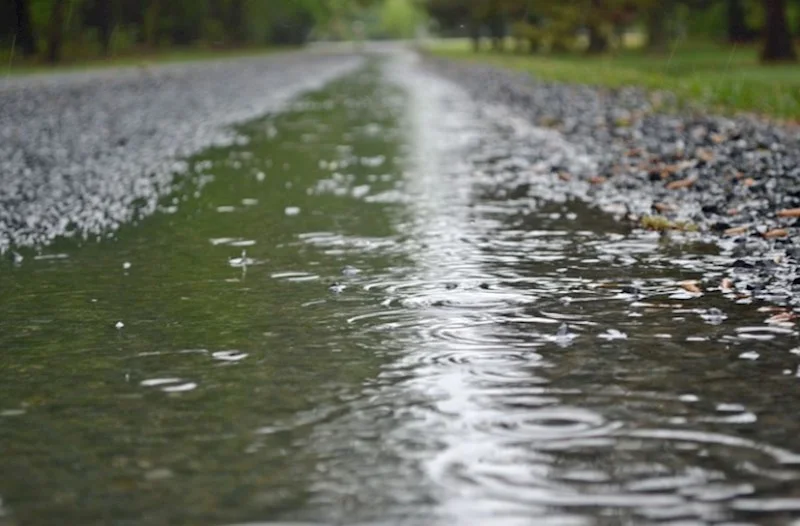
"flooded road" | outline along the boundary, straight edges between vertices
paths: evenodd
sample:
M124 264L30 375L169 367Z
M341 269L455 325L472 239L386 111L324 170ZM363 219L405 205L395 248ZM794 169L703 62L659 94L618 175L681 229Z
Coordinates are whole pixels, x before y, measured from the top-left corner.
M794 412L800 380L800 343L794 326L773 318L769 306L704 285L702 295L680 285L688 280L719 281L729 257L690 234L661 235L631 228L550 185L552 166L591 167L593 160L549 131L526 127L500 108L480 107L456 86L425 70L411 54L383 57L295 102L284 112L248 123L238 130L249 140L198 154L180 180L181 190L148 219L122 228L114 239L91 243L59 242L14 264L5 261L0 274L0 474L0 524L211 524L570 524L791 524L800 514L800 424ZM539 158L517 159L513 146L520 141L537 145Z

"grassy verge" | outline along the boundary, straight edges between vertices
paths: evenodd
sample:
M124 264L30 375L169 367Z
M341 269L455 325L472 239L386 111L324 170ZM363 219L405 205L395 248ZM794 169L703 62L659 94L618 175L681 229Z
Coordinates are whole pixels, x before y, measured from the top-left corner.
M275 48L256 47L252 48L228 48L224 49L202 48L174 48L159 50L142 50L114 56L73 59L68 59L57 65L46 64L31 60L26 60L19 57L12 57L9 50L0 50L0 76L34 74L41 73L71 71L109 67L118 67L137 66L164 63L198 61L250 56L255 56L273 53L291 48Z
M665 90L674 93L682 103L718 112L751 112L793 122L800 122L800 65L785 65L763 66L758 63L756 49L749 47L728 47L707 43L677 43L669 53L662 56L655 56L632 50L601 57L590 57L578 54L561 56L482 52L477 54L470 51L466 41L438 41L427 48L433 54L455 60L473 61L530 73L541 80L586 84L610 87L639 86L652 91Z

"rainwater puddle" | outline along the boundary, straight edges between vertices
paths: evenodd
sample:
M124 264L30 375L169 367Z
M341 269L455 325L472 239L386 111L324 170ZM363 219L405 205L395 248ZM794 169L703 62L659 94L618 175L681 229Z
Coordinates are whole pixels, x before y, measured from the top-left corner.
M692 239L635 231L545 183L555 163L592 163L548 132L523 129L527 141L542 145L538 159L514 159L514 130L496 109L479 108L454 86L421 73L410 56L388 59L293 103L287 112L244 125L247 142L201 155L183 179L187 197L171 211L122 230L114 240L77 246L66 242L48 252L66 257L27 258L0 271L0 383L0 488L5 524L194 524L277 523L352 524L785 524L800 515L800 426L792 411L800 385L797 328L777 311L748 299L746 284L720 287L726 265L716 248Z

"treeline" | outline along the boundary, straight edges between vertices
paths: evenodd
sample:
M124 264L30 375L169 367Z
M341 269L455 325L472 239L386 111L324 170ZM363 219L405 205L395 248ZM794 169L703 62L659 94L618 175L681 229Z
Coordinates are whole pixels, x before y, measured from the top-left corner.
M724 28L726 38L734 44L762 39L761 58L766 62L796 60L789 10L796 14L800 27L800 0L424 0L428 11L444 32L466 28L476 49L480 49L482 40L488 38L496 49L502 48L507 37L513 36L518 50L526 48L532 52L544 50L558 52L576 48L578 42L583 42L586 53L601 53L620 43L631 28L638 28L646 36L646 46L653 51L665 51L671 38L676 37L689 26L698 26L697 20L703 20L706 27L700 27L700 32L713 33L719 26Z
M139 48L147 49L202 44L213 46L278 45L294 45L304 43L315 25L342 17L369 0L0 0L0 45L29 57L40 57L54 63L60 61L64 55L79 57L107 55Z

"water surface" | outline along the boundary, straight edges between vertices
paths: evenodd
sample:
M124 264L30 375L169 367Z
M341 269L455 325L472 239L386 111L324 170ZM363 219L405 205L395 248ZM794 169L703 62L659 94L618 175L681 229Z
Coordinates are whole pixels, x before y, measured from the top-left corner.
M389 57L296 102L285 112L244 125L239 146L206 152L191 161L192 172L180 176L183 188L158 214L103 240L63 241L0 271L0 498L0 524L232 524L237 523L408 524L786 524L800 516L800 424L794 416L799 380L800 345L793 325L776 323L767 306L715 289L727 267L724 254L690 237L666 238L637 230L535 181L548 176L553 159L590 164L548 132L528 130L527 141L541 141L541 160L515 160L508 121L496 110L476 107L457 87L422 73L411 57ZM701 278L704 295L689 294L680 283Z

